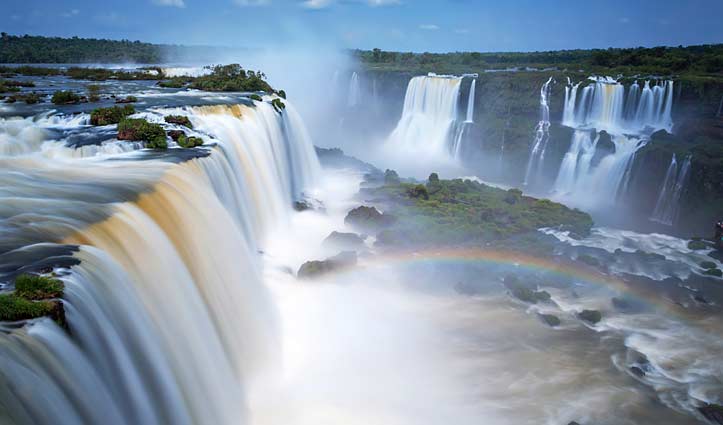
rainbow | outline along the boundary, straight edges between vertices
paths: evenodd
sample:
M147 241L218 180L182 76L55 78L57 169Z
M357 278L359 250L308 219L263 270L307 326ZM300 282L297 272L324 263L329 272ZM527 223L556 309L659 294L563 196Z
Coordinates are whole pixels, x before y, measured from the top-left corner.
M593 267L558 257L554 259L536 256L515 251L479 248L439 248L416 251L399 251L389 252L361 259L359 265L363 267L382 267L390 265L410 265L436 263L458 264L463 263L478 265L482 264L510 266L531 272L540 271L590 284L599 285L630 296L654 308L680 316L687 316L691 313L678 304L641 284L637 284L633 281L628 281L616 276L602 273Z

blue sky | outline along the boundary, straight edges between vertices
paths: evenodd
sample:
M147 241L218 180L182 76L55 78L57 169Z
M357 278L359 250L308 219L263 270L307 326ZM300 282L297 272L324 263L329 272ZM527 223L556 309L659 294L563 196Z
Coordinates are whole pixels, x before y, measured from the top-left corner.
M304 42L322 42L333 46L412 51L527 51L575 48L619 47L715 43L723 42L723 0L577 0L497 0L161 0L2 0L0 30L13 34L30 34L128 39L162 43L251 47Z

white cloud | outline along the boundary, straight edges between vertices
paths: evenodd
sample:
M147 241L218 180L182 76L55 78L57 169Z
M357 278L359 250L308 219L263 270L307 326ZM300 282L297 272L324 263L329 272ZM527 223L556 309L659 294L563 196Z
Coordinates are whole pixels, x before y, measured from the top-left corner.
M438 30L441 28L437 25L433 24L421 24L423 25L419 25L419 28L423 30L434 31Z
M396 5L401 3L400 0L368 0L366 1L368 5L374 7L383 6Z
M184 8L185 6L184 0L152 0L154 4L161 6L168 6L173 7Z
M302 4L303 7L309 9L323 9L329 7L333 2L333 0L305 0Z
M79 15L80 11L77 9L72 9L72 10L65 12L61 14L62 17L69 18Z
M253 7L266 6L270 4L271 4L271 0L234 0L234 3L239 6L244 7Z

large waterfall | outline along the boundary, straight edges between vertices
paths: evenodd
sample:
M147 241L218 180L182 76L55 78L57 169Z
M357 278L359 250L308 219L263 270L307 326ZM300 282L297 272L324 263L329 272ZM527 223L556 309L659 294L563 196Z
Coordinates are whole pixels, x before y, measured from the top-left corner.
M290 104L279 114L267 102L256 102L255 106L197 107L174 111L188 116L209 147L194 151L196 157L184 157L188 150L170 149L166 157L139 150L128 152L98 149L79 156L56 135L46 130L40 120L14 120L0 129L0 228L3 234L0 256L27 254L52 242L75 248L72 260L78 264L60 273L66 287L64 302L70 333L65 332L49 319L41 319L31 326L0 336L0 421L22 424L136 423L141 424L243 423L247 413L243 384L274 359L276 351L275 317L260 277L257 247L263 244L264 233L290 210L291 201L314 183L318 164L306 132ZM24 149L8 148L8 130L31 143ZM119 143L111 139L100 146Z
M538 176L543 166L545 154L549 138L550 116L549 104L550 86L553 80L551 76L542 86L540 92L540 119L535 129L535 134L523 184L526 186L530 183L530 178Z
M458 121L458 102L462 78L458 77L429 75L412 78L407 88L402 116L396 127L387 141L388 145L398 151L420 154L431 157L438 156L447 157L453 151Z
M687 182L691 164L691 157L687 156L679 169L676 156L673 153L670 164L664 178L651 219L652 220L669 226L674 224L677 218L680 205L680 200Z
M575 129L569 149L563 160L554 187L557 196L573 204L590 208L600 208L613 205L625 194L635 153L646 144L653 132L659 130L672 131L673 81L644 83L642 89L637 81L627 87L610 77L602 78L591 78L592 83L582 88L582 83L573 84L569 79L565 92L562 124ZM607 132L610 136L614 151L605 155L596 165L592 161L600 147L598 140L600 130Z
M361 91L359 77L357 72L353 72L351 76L349 86L348 92L347 107L353 107L357 106L360 102Z

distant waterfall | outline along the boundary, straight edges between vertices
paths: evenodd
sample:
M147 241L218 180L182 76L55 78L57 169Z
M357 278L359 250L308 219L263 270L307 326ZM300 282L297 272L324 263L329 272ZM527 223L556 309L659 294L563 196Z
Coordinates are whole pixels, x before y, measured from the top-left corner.
M659 82L653 85L647 80L642 87L636 81L626 90L625 86L612 78L591 78L592 83L583 87L581 82L574 84L568 79L565 96L562 124L575 129L569 150L562 162L554 188L555 192L569 203L594 208L614 205L627 188L635 153L646 144L653 132L659 130L672 131L673 81ZM596 153L598 137L584 135L604 130L610 135L615 151L603 158L594 167L590 162Z
M474 107L475 97L476 83L476 79L472 79L467 106L466 123L474 123Z
M550 85L553 80L551 76L542 86L540 92L540 119L535 130L535 136L532 144L532 148L526 170L524 181L524 186L528 185L533 174L537 175L542 169L544 162L544 158L549 138L550 117L549 108Z
M277 113L267 102L257 102L255 107L241 106L197 107L173 110L188 115L197 133L217 143L197 150L168 150L168 156L182 153L199 155L180 164L159 160L154 152L139 151L118 161L63 155L51 160L43 155L46 148L73 150L47 139L34 150L11 153L24 156L21 161L0 153L0 179L7 190L0 190L0 215L16 223L6 229L0 247L16 242L19 248L42 241L80 246L74 256L80 263L61 275L66 285L64 306L71 333L64 332L50 319L41 319L26 328L0 333L0 417L20 425L99 423L110 424L240 424L247 416L244 384L264 367L275 367L275 316L263 284L257 251L265 232L288 212L295 193L314 183L318 164L313 147L290 102L283 113ZM14 120L32 140L45 132L30 120ZM32 209L35 219L19 220ZM159 111L158 120L169 110Z
M677 218L680 207L680 201L690 172L691 162L691 157L687 156L679 170L675 154L674 153L662 184L658 198L652 215L651 220L668 226L672 226Z
M626 92L625 87L619 81L609 78L593 78L593 83L582 88L582 95L577 96L581 83L573 84L569 82L566 91L563 116L563 124L572 127L591 127L600 130L605 130L612 134L628 133L635 134L644 132L651 133L661 129L671 132L672 128L673 81L657 82L651 87L650 81L645 81L642 91L637 82L633 83Z
M456 77L430 75L411 78L407 89L402 117L388 139L387 145L399 151L420 153L430 156L450 155L454 150L454 143L457 139L458 121L458 101L462 78Z
M348 94L347 107L353 107L357 106L360 102L360 95L361 97L359 77L357 72L353 72L351 76L349 85Z

